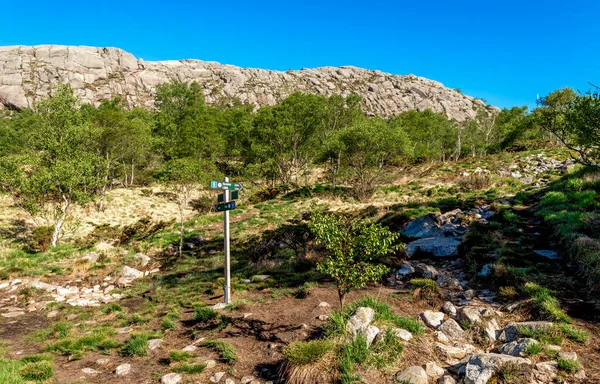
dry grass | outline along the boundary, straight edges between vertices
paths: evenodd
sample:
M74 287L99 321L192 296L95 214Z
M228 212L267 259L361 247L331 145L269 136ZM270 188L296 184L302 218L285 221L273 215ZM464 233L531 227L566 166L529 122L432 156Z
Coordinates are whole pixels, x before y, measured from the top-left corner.
M318 361L314 363L296 366L292 366L291 364L285 364L282 366L281 375L287 378L286 383L293 384L306 384L310 383L319 384L333 384L339 382L339 371L337 365L337 360L334 352L330 352L324 356Z

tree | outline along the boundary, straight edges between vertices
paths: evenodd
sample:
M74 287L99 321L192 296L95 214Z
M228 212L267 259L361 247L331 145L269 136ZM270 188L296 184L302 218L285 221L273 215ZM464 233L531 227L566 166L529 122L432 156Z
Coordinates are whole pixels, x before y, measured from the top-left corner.
M179 216L180 234L178 251L180 257L182 256L183 242L185 235L185 221L186 217L185 210L188 206L191 194L196 186L200 183L206 184L215 173L214 167L214 163L207 161L201 161L195 158L183 158L171 160L164 164L161 176L162 181L166 182L170 190L175 194L179 212Z
M382 258L401 248L404 244L395 244L400 235L380 225L369 221L358 220L338 214L331 214L315 212L308 226L315 236L316 242L324 246L328 253L325 259L317 265L317 271L331 277L335 281L341 308L343 309L345 296L353 289L363 288L369 282L379 280L389 270L385 265L377 264Z
M355 197L359 199L366 199L372 195L376 184L381 180L385 166L391 162L398 160L410 153L410 142L403 130L393 127L380 118L362 118L338 133L337 139L341 144L341 164L348 177L349 182L352 186Z
M91 129L84 122L77 107L73 91L67 84L57 87L52 97L42 101L37 106L37 118L27 135L28 151L1 161L0 182L12 195L18 204L33 216L40 216L53 226L51 245L56 246L62 234L63 226L68 219L74 205L90 201L99 185L97 156L89 150L92 144Z

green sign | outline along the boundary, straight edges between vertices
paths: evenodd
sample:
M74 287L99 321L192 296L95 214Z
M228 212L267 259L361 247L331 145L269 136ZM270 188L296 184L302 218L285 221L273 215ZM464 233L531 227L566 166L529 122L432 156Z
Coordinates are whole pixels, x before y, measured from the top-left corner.
M227 203L220 203L216 205L216 212L222 212L232 210L236 208L235 200Z
M239 183L228 182L220 181L211 181L211 188L214 189L218 189L234 191L239 191L243 189L243 185Z
M239 198L239 192L237 191L232 191L230 194L230 200L235 200ZM224 201L224 194L219 194L218 197L218 202L220 203Z

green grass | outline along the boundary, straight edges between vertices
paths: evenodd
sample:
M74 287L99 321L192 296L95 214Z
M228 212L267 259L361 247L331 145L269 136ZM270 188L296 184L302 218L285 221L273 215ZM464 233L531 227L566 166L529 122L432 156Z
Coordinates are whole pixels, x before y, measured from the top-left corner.
M583 344L587 342L590 338L590 334L585 330L577 329L569 325L565 324L561 324L560 329L564 336L573 341Z
M123 308L117 303L111 303L107 305L102 309L102 310L103 313L107 314L117 312L122 312L123 310Z
M284 348L283 353L288 362L294 366L298 366L312 364L319 361L328 353L334 349L334 343L328 340L314 340L309 342L301 341L297 341L290 344Z
M120 352L121 356L148 356L148 338L144 335L132 335L132 337L127 341L123 347Z
M563 337L558 327L531 329L527 327L519 327L518 332L521 337L532 338L537 340L543 344L548 344L561 345L563 341Z
M568 359L559 359L557 360L558 366L558 368L563 371L570 373L574 373L580 370L581 366L579 362L574 360Z
M160 324L163 329L168 330L174 330L178 327L177 326L176 322L168 318L166 318L162 320Z
M560 308L560 304L556 298L552 294L550 290L532 282L529 282L524 285L524 290L532 299L533 297L534 304L540 313L549 320L565 323L571 323L572 321L568 315Z
M180 373L195 374L202 373L205 369L207 364L201 363L192 364L188 363L184 363L172 369L173 372Z
M184 351L180 351L174 350L176 351L171 351L169 354L169 359L172 361L180 362L181 361L187 361L193 356L188 352Z
M354 383L361 378L355 374L357 366L365 363L369 355L369 351L367 345L367 341L365 337L361 335L358 335L349 342L344 344L341 350L339 361L339 367L341 375L340 379L342 383Z
M535 356L539 354L544 351L544 345L541 343L537 343L533 344L529 344L525 350L525 354L528 356Z
M225 363L230 364L234 363L238 360L236 351L234 347L230 344L223 341L218 341L210 340L204 342L204 346L209 348L216 352L219 356L221 361Z
M0 383L7 384L23 384L24 381L19 371L22 365L21 361L8 359L0 358Z
M379 322L393 324L394 326L405 329L416 335L420 335L424 333L425 329L418 321L417 319L406 317L395 314L388 304L382 301L379 301L371 297L367 296L349 305L346 311L347 315L346 319L348 318L353 310L359 307L369 307L375 309L375 314L374 321Z
M106 351L119 347L120 342L112 337L116 334L115 328L99 326L82 335L74 335L71 333L63 338L60 338L56 341L47 344L44 350L50 352L59 353L72 356L82 357L83 352L90 351Z
M397 361L403 350L403 346L400 340L392 329L388 329L379 331L383 333L383 337L378 340L375 344L371 346L371 352L369 360L379 369L383 369L393 364Z
M197 306L195 309L194 317L196 321L203 322L207 322L217 318L218 317L218 313L214 310L213 309L202 306Z
M23 379L27 380L38 381L48 380L54 376L54 369L51 361L44 360L40 361L27 363L19 369L19 373Z

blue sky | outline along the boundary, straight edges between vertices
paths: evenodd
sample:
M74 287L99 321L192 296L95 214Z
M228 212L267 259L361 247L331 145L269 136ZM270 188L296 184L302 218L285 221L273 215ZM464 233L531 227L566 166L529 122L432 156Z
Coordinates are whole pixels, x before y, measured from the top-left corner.
M240 2L232 1L102 1L98 2L30 0L26 3L6 1L0 9L3 16L0 25L0 45L60 44L120 47L146 60L186 59L191 58L244 66L280 70L325 66L353 65L398 74L413 74L430 78L501 107L520 105L535 106L536 93L542 95L566 85L584 91L590 88L587 82L600 83L600 1L590 0L554 1L510 0L474 1L468 0L372 1L275 1L257 0Z

